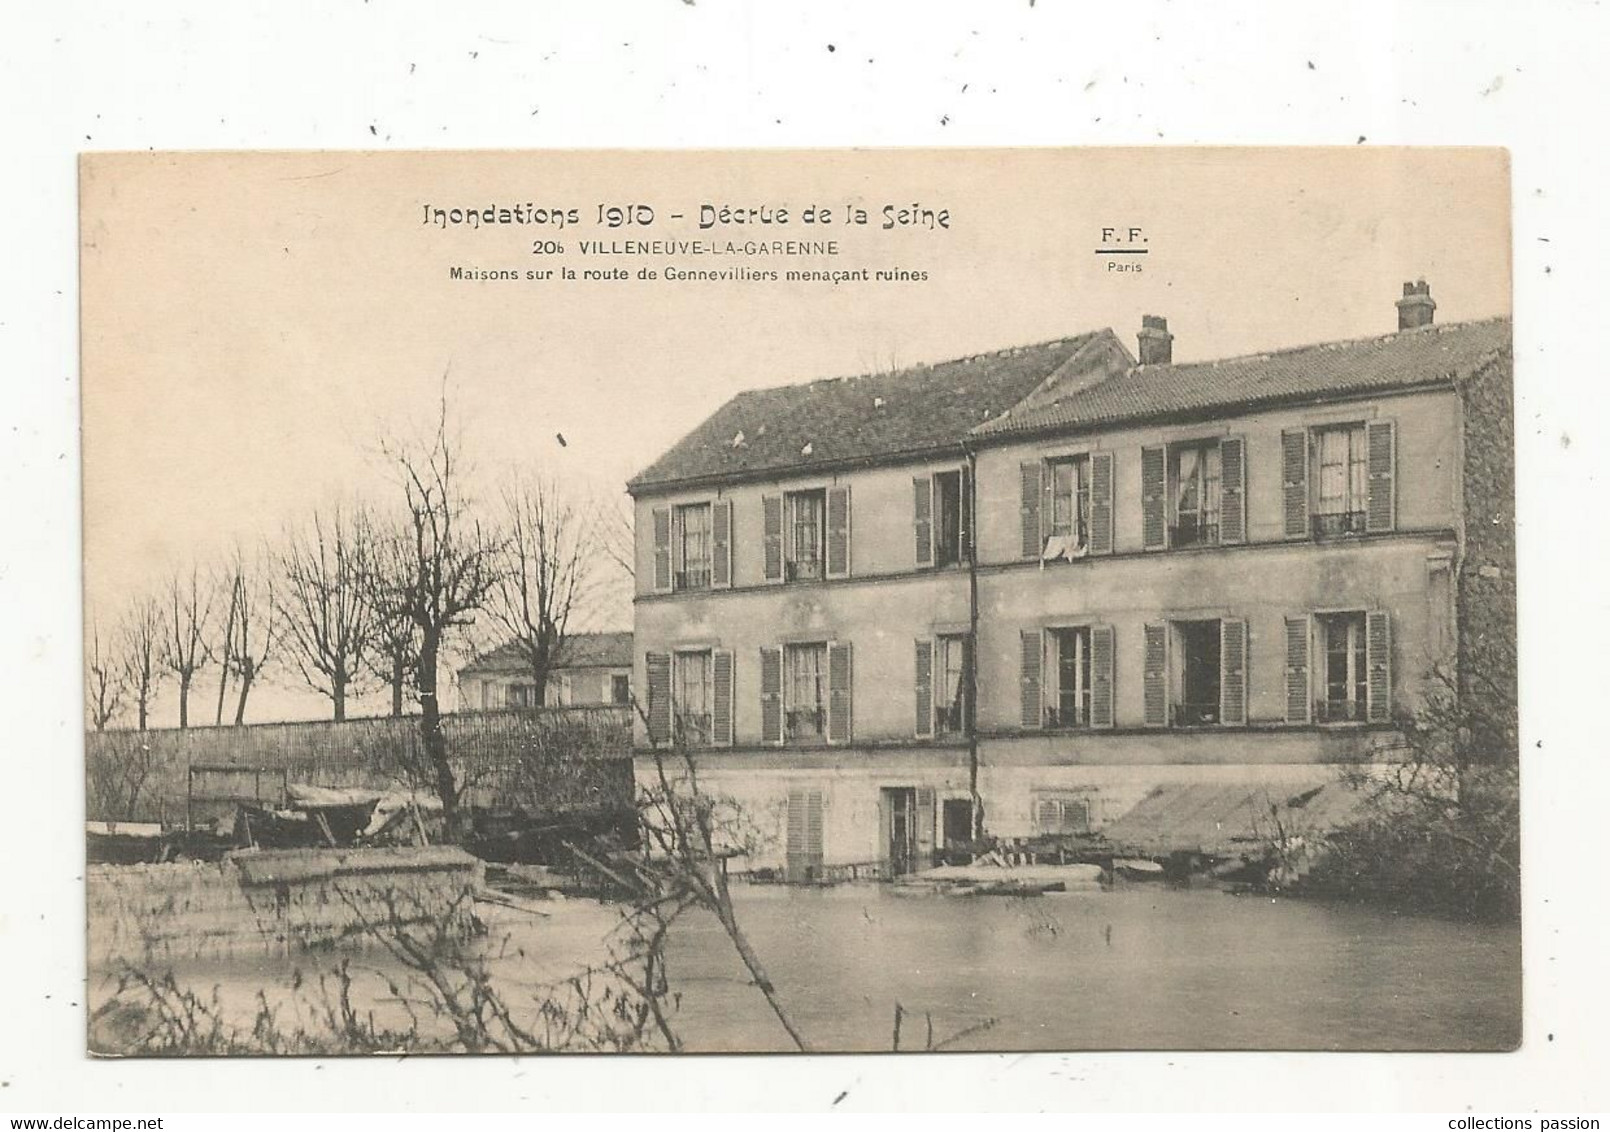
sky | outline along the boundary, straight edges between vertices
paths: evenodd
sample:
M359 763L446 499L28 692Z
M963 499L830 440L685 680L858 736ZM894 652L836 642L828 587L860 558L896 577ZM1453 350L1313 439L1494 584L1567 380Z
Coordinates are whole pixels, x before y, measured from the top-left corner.
M89 618L112 626L130 601L190 561L213 562L235 543L253 547L334 502L395 492L376 451L381 437L418 429L445 388L484 500L518 467L554 476L573 497L617 502L628 479L740 390L934 361L1111 327L1132 347L1143 313L1167 316L1179 362L1394 331L1403 281L1426 277L1444 323L1510 313L1509 173L1502 150L1348 149L873 150L869 151L95 154L81 166L85 592ZM586 257L580 241L837 239L840 255L805 260L668 254ZM925 281L850 283L644 280L636 272L670 267L700 270L820 268L925 271ZM527 205L576 213L565 225L434 226L426 211ZM282 668L254 696L250 719L319 717L328 708ZM454 281L453 267L499 271L626 268L629 280ZM703 206L789 210L789 223L698 226ZM588 628L630 627L629 589L619 584L583 618ZM946 224L882 227L884 204L947 212ZM597 222L601 205L651 207L654 221L611 229ZM1110 227L1118 239L1139 227L1145 256L1097 256ZM830 208L831 224L803 224L804 208ZM177 718L171 695L157 704L156 724ZM866 209L868 225L845 224L846 205ZM538 240L566 248L537 254Z

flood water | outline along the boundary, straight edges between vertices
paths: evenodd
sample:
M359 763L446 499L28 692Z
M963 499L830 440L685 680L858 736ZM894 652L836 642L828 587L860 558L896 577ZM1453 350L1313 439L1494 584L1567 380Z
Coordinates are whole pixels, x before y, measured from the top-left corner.
M889 1051L894 1042L896 1004L902 1010L901 1049L919 1049L979 1026L945 1049L1183 1049L1488 1050L1513 1048L1520 1040L1520 931L1516 926L1471 925L1352 906L1149 885L1023 898L894 895L887 886L859 885L825 889L738 888L737 914L797 1027L816 1050ZM713 917L699 914L680 923L667 949L676 1029L690 1051L767 1051L793 1048ZM495 909L488 941L503 956L497 966L504 986L535 985L598 953L598 942L618 913L588 901L565 901L543 920ZM219 996L249 1026L257 990L266 985L277 1002L289 995L293 967L306 978L337 957L305 955L277 961L254 957L182 964L175 972L184 984Z

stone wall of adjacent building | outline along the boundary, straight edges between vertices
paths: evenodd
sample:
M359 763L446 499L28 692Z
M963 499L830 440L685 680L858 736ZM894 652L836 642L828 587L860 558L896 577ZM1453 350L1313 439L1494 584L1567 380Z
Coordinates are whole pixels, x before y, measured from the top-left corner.
M276 802L286 781L326 786L429 791L434 778L425 756L417 717L389 717L342 722L308 722L228 727L98 732L86 734L87 819L184 822L191 766L229 766L239 773L213 776L215 783L227 778L229 787ZM607 808L632 805L629 708L557 708L452 714L442 718L447 744L472 805L517 805L546 810Z
M1463 450L1464 540L1458 580L1458 641L1460 690L1463 695L1502 700L1504 707L1495 714L1513 719L1517 700L1515 449L1512 351L1507 351L1461 384L1464 431Z

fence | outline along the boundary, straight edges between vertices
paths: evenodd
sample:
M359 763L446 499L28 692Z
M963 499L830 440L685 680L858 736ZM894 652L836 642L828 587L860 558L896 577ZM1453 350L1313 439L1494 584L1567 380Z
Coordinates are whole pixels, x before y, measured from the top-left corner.
M180 822L183 813L190 765L232 765L284 772L290 781L336 787L432 790L435 779L424 749L417 715L356 720L139 731L122 730L86 733L87 819ZM467 805L524 806L545 811L629 807L632 803L630 708L582 707L456 713L442 717L442 731Z

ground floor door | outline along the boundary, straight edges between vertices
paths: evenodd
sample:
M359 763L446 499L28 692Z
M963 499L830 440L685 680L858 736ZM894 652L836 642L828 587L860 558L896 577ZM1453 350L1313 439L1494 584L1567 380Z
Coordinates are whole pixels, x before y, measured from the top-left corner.
M945 849L961 848L972 842L972 802L968 799L945 799L942 805L942 842Z
M881 807L885 860L891 875L899 876L932 866L936 817L933 789L908 787L884 787L882 791Z

